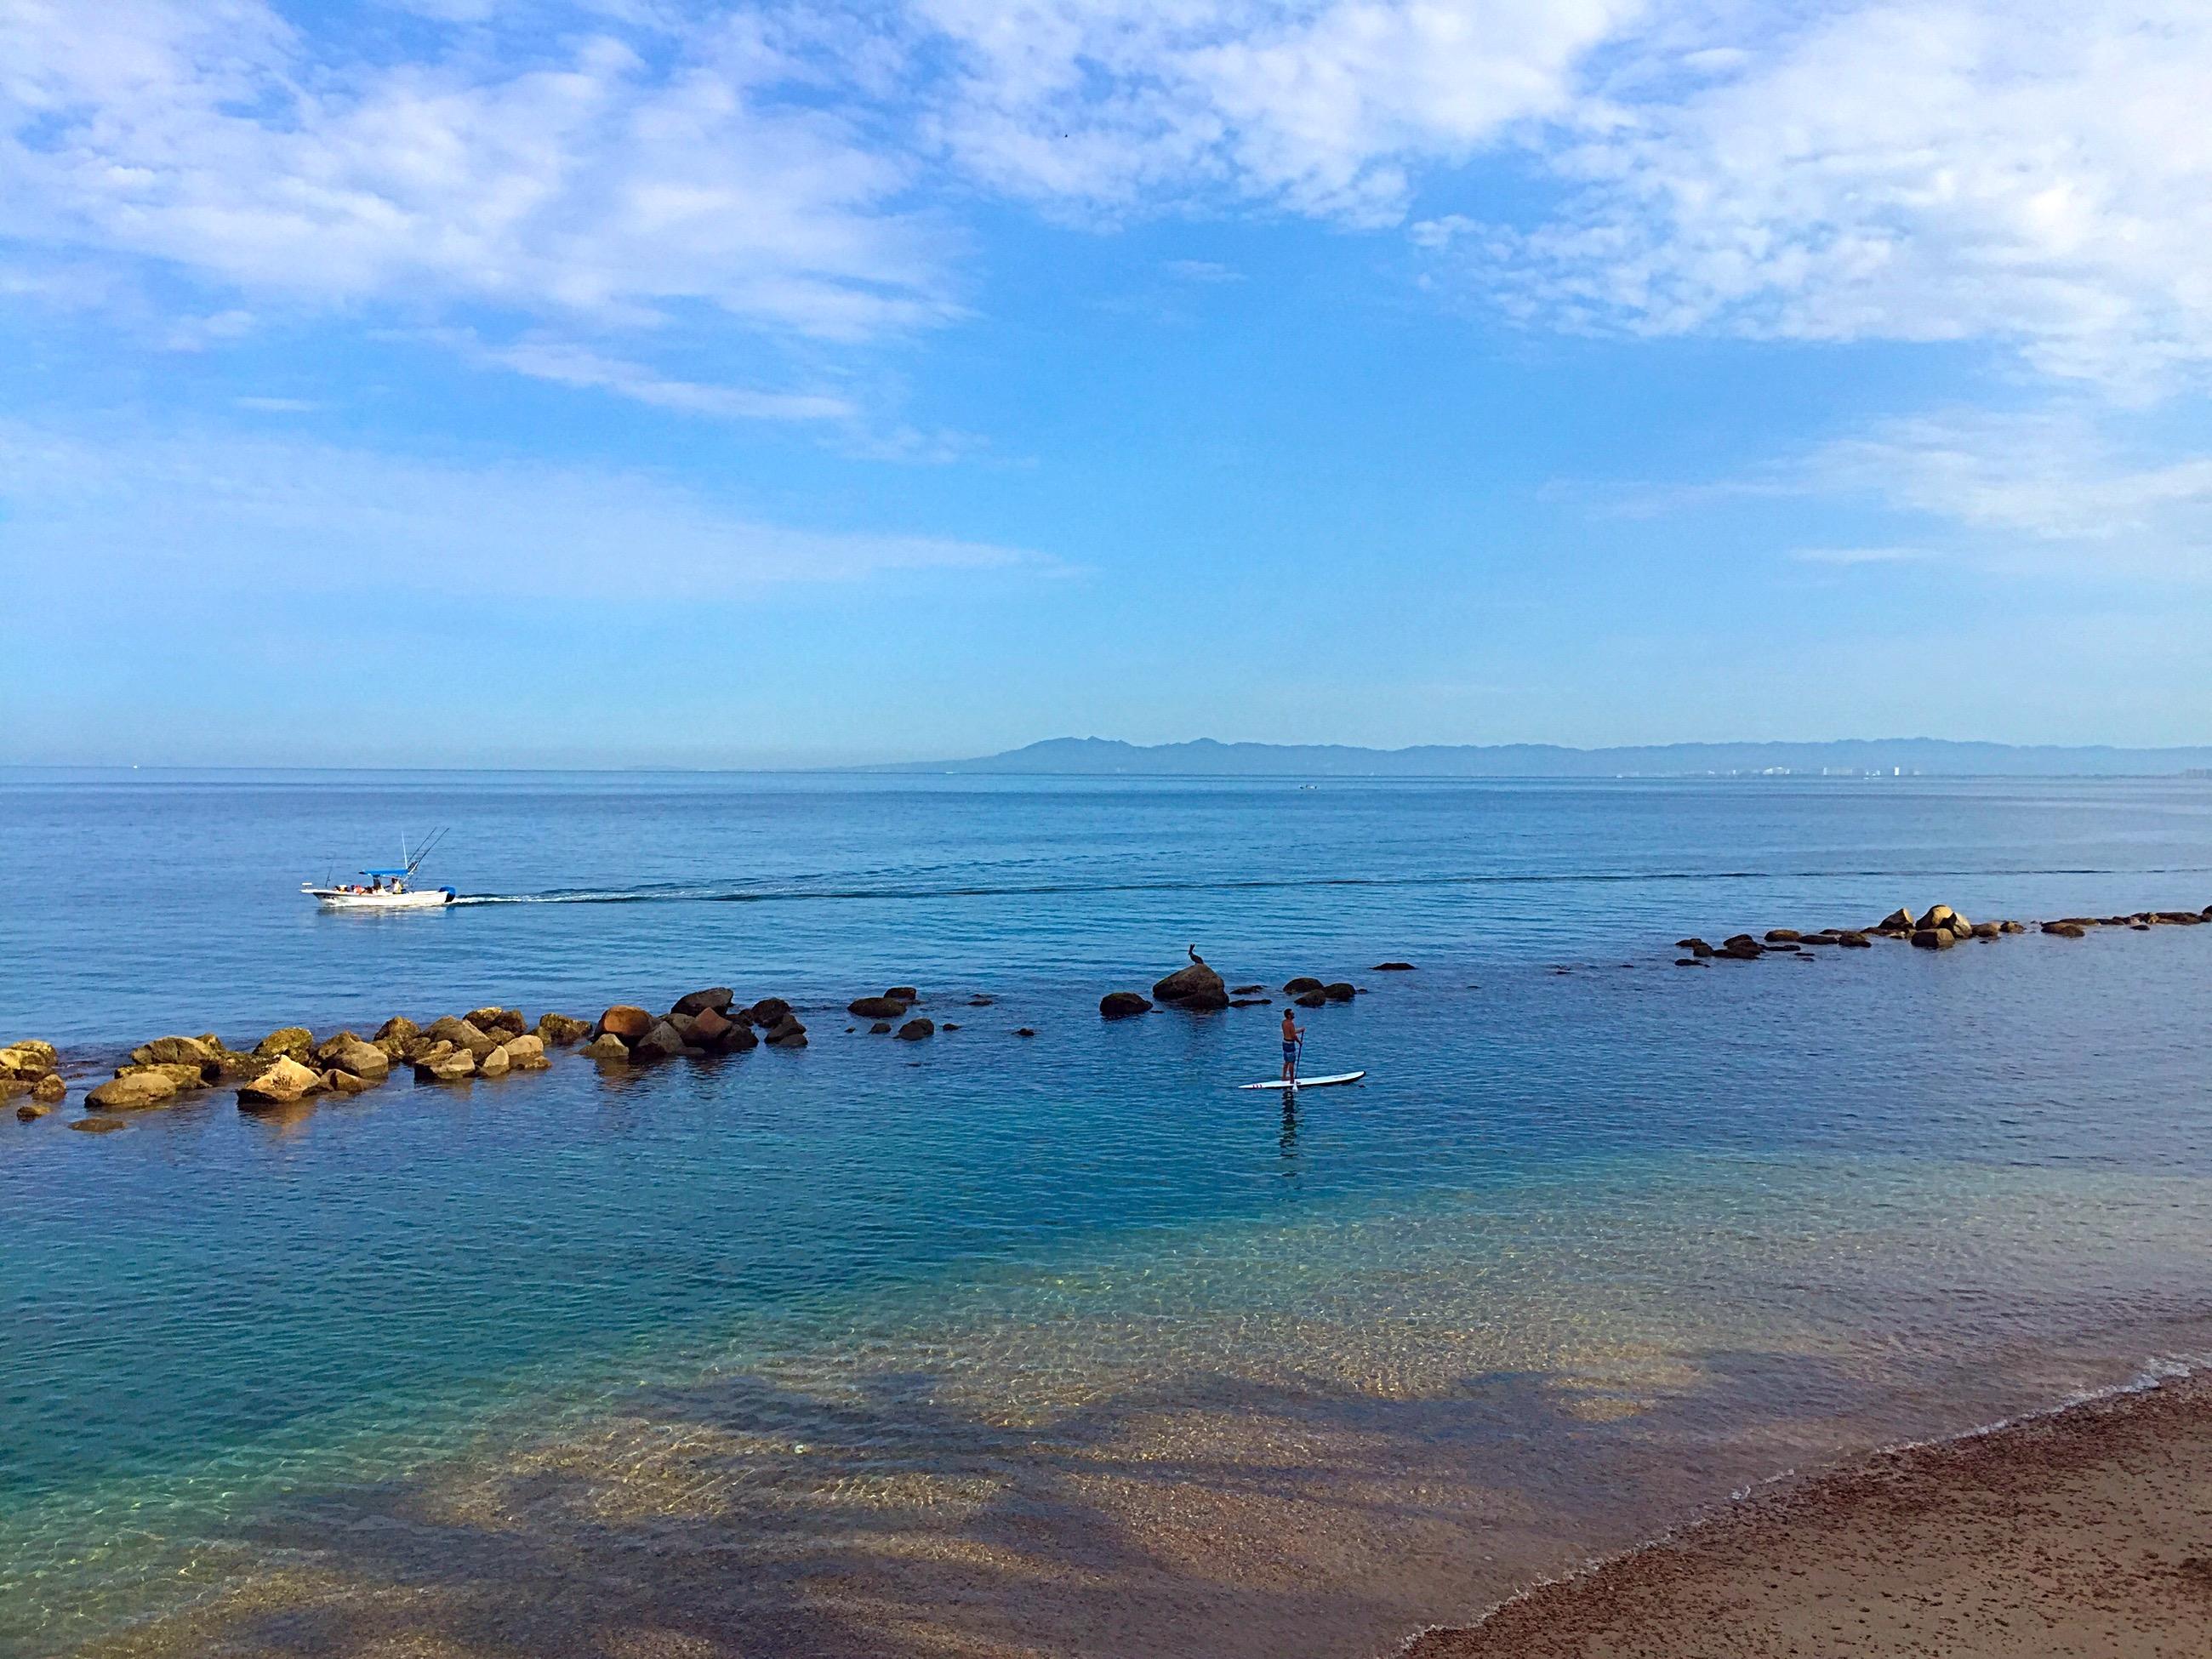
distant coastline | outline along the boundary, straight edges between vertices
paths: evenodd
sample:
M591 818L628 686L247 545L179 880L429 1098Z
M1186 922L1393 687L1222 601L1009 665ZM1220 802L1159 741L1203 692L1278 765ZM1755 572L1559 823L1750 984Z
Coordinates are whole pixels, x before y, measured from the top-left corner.
M1797 776L1859 778L1876 776L2199 776L2212 781L2212 746L2136 748L2106 745L2026 745L1917 738L1807 742L1688 743L1587 749L1536 744L1420 745L1396 749L1197 740L1148 745L1098 738L1054 738L985 757L837 769L877 774L1572 779Z

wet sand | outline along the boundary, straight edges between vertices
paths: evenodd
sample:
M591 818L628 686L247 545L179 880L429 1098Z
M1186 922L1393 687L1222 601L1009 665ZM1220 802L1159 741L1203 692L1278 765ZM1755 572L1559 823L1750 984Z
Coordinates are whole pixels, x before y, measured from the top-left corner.
M2198 1659L2212 1655L2212 1382L2199 1376L2020 1423L1972 1438L1878 1455L1802 1481L1780 1485L1668 1540L1511 1600L1473 1629L1430 1632L1407 1649L1408 1659L1759 1659L1771 1656L1913 1656L1917 1659Z

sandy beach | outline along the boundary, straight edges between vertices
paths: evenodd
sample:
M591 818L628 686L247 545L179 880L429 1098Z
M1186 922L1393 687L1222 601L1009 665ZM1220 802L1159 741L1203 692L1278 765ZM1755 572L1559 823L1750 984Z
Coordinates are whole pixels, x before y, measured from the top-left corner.
M1847 1655L1985 1659L2179 1659L2212 1654L2212 1382L2196 1377L2036 1418L1966 1439L1886 1453L1754 1497L1668 1540L1511 1600L1473 1629L1431 1632L1411 1645L1408 1659L1765 1659L1766 1656Z

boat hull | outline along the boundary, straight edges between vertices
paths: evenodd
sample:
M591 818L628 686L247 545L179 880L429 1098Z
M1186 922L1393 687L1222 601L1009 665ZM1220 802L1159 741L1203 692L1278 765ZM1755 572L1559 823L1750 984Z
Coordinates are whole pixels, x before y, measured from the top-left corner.
M431 889L396 893L389 892L349 893L332 890L308 890L321 908L335 910L380 912L441 908L453 903L457 896L451 889Z

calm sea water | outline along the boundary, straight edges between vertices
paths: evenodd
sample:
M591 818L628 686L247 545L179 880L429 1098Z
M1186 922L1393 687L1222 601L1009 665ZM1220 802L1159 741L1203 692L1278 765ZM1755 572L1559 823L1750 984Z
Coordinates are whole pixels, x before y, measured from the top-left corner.
M99 1137L0 1120L0 1652L289 1652L402 1644L449 1652L1368 1654L1773 1473L1894 1436L1952 1431L2212 1348L2212 1108L2205 1091L2212 927L1677 969L1677 935L1852 923L1941 899L1978 918L2200 906L2212 899L2212 786L2193 782L1233 783L744 777L0 774L0 1038L48 1036L88 1078L155 1034L354 1026L496 1002L583 1013L717 983L800 1004L813 1047L608 1076L582 1060L457 1092L394 1085L279 1122L243 1117L219 1094ZM1234 981L1352 977L1370 994L1310 1015L1309 1070L1370 1069L1366 1083L1280 1107L1228 1085L1273 1073L1273 1007L1103 1024L1097 997L1170 970L1193 942ZM402 831L452 826L434 875L472 902L417 916L320 915L296 884L390 859ZM848 1032L845 1000L906 981L961 1029L917 1046Z

